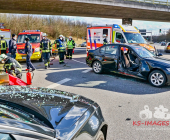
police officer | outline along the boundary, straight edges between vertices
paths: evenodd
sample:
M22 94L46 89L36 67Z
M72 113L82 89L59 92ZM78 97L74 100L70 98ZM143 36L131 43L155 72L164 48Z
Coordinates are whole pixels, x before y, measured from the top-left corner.
M52 52L52 50L51 41L45 37L47 36L46 33L43 33L43 38L40 43L40 48L42 52L43 57L45 66L45 69L47 69L47 67L50 67L50 55Z
M75 43L71 36L70 35L69 40L67 43L67 54L66 59L72 59L72 56L73 48L75 48Z
M8 47L7 42L4 38L6 36L2 35L1 34L0 44L1 48L0 46L1 54L6 54L8 52L6 52Z
M60 34L59 39L55 40L54 44L57 44L58 51L59 57L59 64L63 64L64 62L64 56L66 51L65 50L66 48L65 47L63 35L61 35Z
M15 59L16 57L16 52L17 48L16 43L16 35L14 34L12 34L12 38L9 42L9 53L11 53L11 57Z
M35 68L31 62L30 56L31 58L32 54L32 46L29 41L29 39L27 36L25 39L26 43L25 44L25 54L27 54L26 61L28 71L31 67L33 72L35 70Z
M0 62L3 63L4 63L4 67L5 71L12 75L17 77L21 79L22 75L22 68L18 61L17 61L14 59L4 54L1 54L0 57Z
M104 33L103 38L104 36L103 45L107 45L108 44L107 39L106 33L105 35Z

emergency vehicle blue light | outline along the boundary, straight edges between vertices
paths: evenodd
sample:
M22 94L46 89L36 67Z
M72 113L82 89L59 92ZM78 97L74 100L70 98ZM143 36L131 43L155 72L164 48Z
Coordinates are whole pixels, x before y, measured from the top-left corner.
M40 30L25 30L22 32L40 32Z
M114 24L113 27L115 28L119 28L120 30L120 26L116 24Z

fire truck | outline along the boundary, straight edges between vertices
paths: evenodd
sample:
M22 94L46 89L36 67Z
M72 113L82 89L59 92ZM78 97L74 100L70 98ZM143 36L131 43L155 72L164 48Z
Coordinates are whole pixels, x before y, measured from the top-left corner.
M21 61L26 61L26 55L24 50L25 48L25 39L27 36L30 40L28 41L31 43L32 47L32 51L33 53L31 57L31 60L39 60L41 63L43 60L42 55L40 49L40 42L42 39L42 34L44 33L39 31L41 30L24 30L24 31L18 34L17 43L17 47L16 60Z
M103 46L103 40L104 40L103 36L105 35L107 36L107 40L108 44L115 43L119 43L134 44L138 44L143 47L147 48L149 50L154 53L155 52L155 48L147 43L146 41L140 33L137 27L127 25L123 25L111 24L113 25L99 26L88 26L87 29L87 52L91 49L95 49L99 47Z

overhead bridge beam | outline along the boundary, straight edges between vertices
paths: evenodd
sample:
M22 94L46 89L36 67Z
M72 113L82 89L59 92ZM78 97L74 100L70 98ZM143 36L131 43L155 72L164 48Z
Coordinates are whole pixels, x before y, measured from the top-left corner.
M12 13L29 14L33 14L54 15L58 15L79 16L91 17L112 18L116 18L120 19L125 18L131 18L137 20L159 21L170 22L170 10L168 6L161 5L157 5L142 3L137 3L129 1L119 0L59 0L8 0L0 0L0 13Z

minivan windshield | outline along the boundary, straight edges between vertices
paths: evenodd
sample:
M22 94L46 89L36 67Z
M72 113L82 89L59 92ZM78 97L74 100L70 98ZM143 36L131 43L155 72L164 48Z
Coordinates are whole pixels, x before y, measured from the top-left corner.
M129 43L133 43L146 44L147 43L140 33L130 33L124 32L124 34L128 42Z
M22 34L24 35L19 35L17 41L17 43L25 43L25 39L27 36L30 40L28 41L31 43L40 43L40 34Z
M145 58L154 57L155 55L148 50L142 47L134 47L134 51L141 57Z

